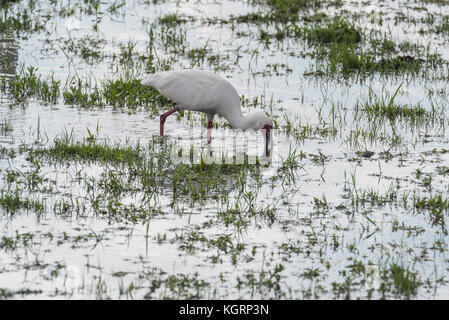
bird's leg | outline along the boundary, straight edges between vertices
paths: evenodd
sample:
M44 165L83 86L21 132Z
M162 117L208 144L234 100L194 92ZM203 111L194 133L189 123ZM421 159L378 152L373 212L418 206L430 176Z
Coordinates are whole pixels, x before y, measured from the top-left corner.
M263 134L264 134L265 146L265 156L268 157L269 157L270 153L269 146L271 142L272 136L271 129L272 131L272 126L268 125L265 125L262 130Z
M160 135L163 136L164 134L164 124L167 117L173 113L179 110L179 107L176 107L165 113L160 116Z
M211 137L212 125L212 121L208 121L207 137L207 144L210 144L211 142Z

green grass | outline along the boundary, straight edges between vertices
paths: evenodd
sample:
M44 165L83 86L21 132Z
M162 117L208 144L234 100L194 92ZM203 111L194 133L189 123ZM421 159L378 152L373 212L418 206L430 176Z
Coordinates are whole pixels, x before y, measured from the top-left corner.
M370 48L364 49L357 46L337 43L332 43L327 47L320 47L314 55L317 58L315 70L305 73L309 75L332 75L334 74L346 76L355 75L365 77L370 75L379 74L384 76L406 74L413 76L419 76L426 77L428 73L434 70L441 70L441 76L445 77L443 69L447 64L438 54L429 54L425 56L425 59L405 54L391 54L390 50L386 49L379 52L378 48Z
M5 33L9 32L13 32L17 33L22 32L28 33L40 31L44 29L46 21L45 19L37 19L33 17L31 12L35 9L33 4L34 2L30 0L31 8L21 8L17 10L17 12L10 11L3 9L1 13L5 13L0 15L0 32Z
M443 71L447 63L439 54L430 52L429 48L425 48L419 45L408 42L396 42L387 35L372 31L368 34L346 18L339 16L335 16L331 19L326 18L310 27L300 28L296 26L287 28L283 31L286 36L304 38L314 49L310 55L316 59L315 70L305 73L309 75L341 75L346 76L355 75L364 77L375 74L387 75L408 74L414 76L420 75L424 77L433 70L439 70Z
M25 70L22 66L15 78L7 82L5 80L2 86L0 86L1 93L10 95L14 102L21 104L27 102L30 98L35 97L46 104L56 104L59 97L60 91L60 81L55 80L53 76L47 80L43 80L40 75L37 74L37 68L29 67Z
M417 272L413 272L406 267L399 265L393 262L391 265L382 269L380 274L381 282L379 290L385 299L387 293L391 293L397 297L404 297L407 299L414 297L417 293L418 288L422 285Z
M325 14L316 14L307 18L301 17L305 22L304 26L299 23L276 24L274 30L266 25L276 21L272 16L276 13L276 9L268 13L251 13L231 18L227 23L252 23L258 26L259 32L258 40L268 48L272 45L290 38L306 40L312 50L307 50L302 55L311 56L315 61L315 70L306 72L306 75L329 75L334 77L355 75L365 77L376 74L388 75L408 74L414 76L419 75L425 77L432 71L440 70L440 76L445 77L444 69L448 63L438 54L417 44L395 41L389 36L376 31L367 31L357 26L348 16L338 15L330 17ZM307 7L295 2L301 9ZM290 11L296 18L295 10ZM274 4L275 8L280 4Z
M175 198L182 198L187 196L192 201L205 200L211 198L226 197L227 194L237 187L245 184L245 180L247 176L257 177L260 173L260 167L257 165L251 165L247 164L239 165L217 164L210 164L200 163L202 164L185 165L187 164L179 165L173 170L173 194Z
M105 105L103 95L99 88L96 85L94 88L90 88L90 86L82 81L80 78L71 82L64 90L62 94L64 103L77 106L83 108L102 107Z
M352 23L348 22L348 20L338 16L332 18L334 19L323 26L317 25L310 27L306 27L303 29L304 37L309 43L329 44L333 43L338 44L354 45L360 43L362 39L363 32Z
M158 277L153 277L153 280L149 281L148 292L144 295L144 299L176 299L180 298L187 299L199 299L207 295L208 292L211 292L210 287L210 283L202 279L199 273L189 274L173 274L169 275L164 272Z
M255 0L254 2L268 6L270 9L270 17L274 20L280 22L288 22L295 21L299 20L299 14L304 11L310 8L316 8L322 5L323 1L319 0Z
M157 92L155 89L146 87L141 84L139 80L127 80L119 79L117 80L109 80L104 82L102 86L103 91L102 95L105 99L105 103L114 107L129 109L135 109L143 107L153 110L155 105L173 106L173 103Z
M449 17L447 16L442 16L441 20L438 25L437 23L434 27L434 31L437 33L449 34Z
M4 119L0 120L0 132L1 134L5 134L12 131L13 130L10 120L9 122L6 118L2 118Z
M30 210L37 212L42 212L44 209L44 205L42 201L22 197L18 192L5 192L4 190L0 190L0 205L7 213L12 214L16 212L21 209Z
M176 14L168 14L166 15L158 18L159 25L160 24L167 25L172 27L186 22L187 20L181 17Z
M421 107L414 107L402 106L395 104L387 104L380 102L382 103L366 104L364 107L364 111L370 115L377 117L385 117L391 120L402 119L408 119L414 121L416 119L428 117L429 113L425 109Z
M357 103L354 110L356 114L361 111L372 121L381 122L387 119L394 129L396 123L401 122L409 123L412 127L426 123L430 124L436 122L439 117L440 112L444 112L444 110L438 110L434 107L429 111L418 105L416 106L411 106L399 104L395 102L396 97L402 85L401 83L390 98L387 93L387 95L380 97L374 94L367 102L361 103Z
M127 80L122 79L112 80L105 80L99 85L95 85L92 89L89 84L78 79L78 81L74 82L63 91L63 98L65 103L83 108L90 108L103 107L107 105L128 111L142 109L149 109L154 115L161 106L166 108L170 107L174 104L164 97L155 90L141 85L140 81L135 79Z
M89 64L94 64L99 62L105 58L103 51L103 47L106 42L100 38L85 37L78 39L74 39L70 38L66 40L64 40L60 48L68 56L76 56L80 58L84 61Z
M244 189L247 183L257 183L260 179L261 164L249 164L246 160L243 165L227 164L207 164L203 162L199 164L176 164L171 162L171 150L175 146L168 144L162 147L152 141L145 149L138 145L110 145L106 143L98 143L96 138L92 133L81 142L74 142L71 134L66 133L63 137L55 140L53 145L46 148L39 147L28 149L28 158L38 163L41 162L55 165L85 163L94 163L103 167L99 176L86 180L92 205L95 212L102 216L112 217L116 220L125 218L137 221L159 213L153 208L144 206L138 209L135 205L125 205L121 204L122 197L142 193L147 194L150 198L161 192L168 186L172 195L171 207L175 208L183 203L200 203L208 201L221 199L228 202L228 194L232 191L238 189ZM239 207L242 212L246 212L252 216L273 217L272 208L255 206L255 197L248 192ZM54 206L55 213L67 215L82 208L69 199ZM21 184L14 172L10 172L10 183Z
M427 211L433 224L444 226L445 224L445 215L449 210L449 199L441 194L437 194L430 197L414 197L413 202L414 207L420 212Z
M319 0L249 0L250 3L257 6L260 10L259 11L237 16L231 16L230 20L222 19L208 19L208 23L228 23L232 22L243 23L280 23L284 25L292 23L296 23L303 19L309 19L311 14L313 15L316 13L308 10L312 9L318 9L326 2ZM328 6L336 5L338 1L332 1L327 3Z
M105 143L101 144L96 143L94 138L93 140L82 142L75 142L70 139L64 138L55 140L54 146L47 149L38 149L33 152L35 155L52 158L58 161L85 161L90 162L95 161L122 164L124 163L130 165L143 159L143 155L138 146L134 148L130 146L126 147L118 146L111 146Z

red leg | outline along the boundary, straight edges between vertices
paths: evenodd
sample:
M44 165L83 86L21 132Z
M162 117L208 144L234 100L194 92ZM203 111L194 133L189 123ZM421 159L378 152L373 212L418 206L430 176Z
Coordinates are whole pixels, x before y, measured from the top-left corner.
M206 143L210 144L211 142L211 135L212 125L212 121L208 121L207 141L209 141Z
M167 117L173 113L179 110L179 107L176 107L165 113L160 116L160 135L163 136L164 134L164 124Z

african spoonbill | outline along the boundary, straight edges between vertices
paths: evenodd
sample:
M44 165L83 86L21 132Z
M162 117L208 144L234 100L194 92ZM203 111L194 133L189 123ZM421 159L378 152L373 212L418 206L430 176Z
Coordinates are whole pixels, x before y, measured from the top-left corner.
M225 79L209 71L195 70L181 70L179 71L169 71L152 74L143 79L141 82L144 86L152 87L177 104L178 106L165 113L160 116L160 135L164 136L164 124L167 117L180 109L194 111L198 111L206 113L208 121L208 128L207 139L209 144L211 141L211 136L212 122L216 113L226 118L233 128L242 129L262 129L265 140L265 153L268 157L268 150L272 136L273 122L262 110L252 111L246 117L242 113L240 103L240 97L234 87Z

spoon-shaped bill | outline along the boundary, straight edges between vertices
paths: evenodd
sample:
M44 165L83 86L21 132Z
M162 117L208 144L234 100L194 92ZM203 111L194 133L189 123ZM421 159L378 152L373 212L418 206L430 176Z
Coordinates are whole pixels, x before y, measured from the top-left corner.
M264 134L265 146L265 156L269 157L269 146L271 145L272 139L272 126L268 125L265 125L262 130L263 136Z

